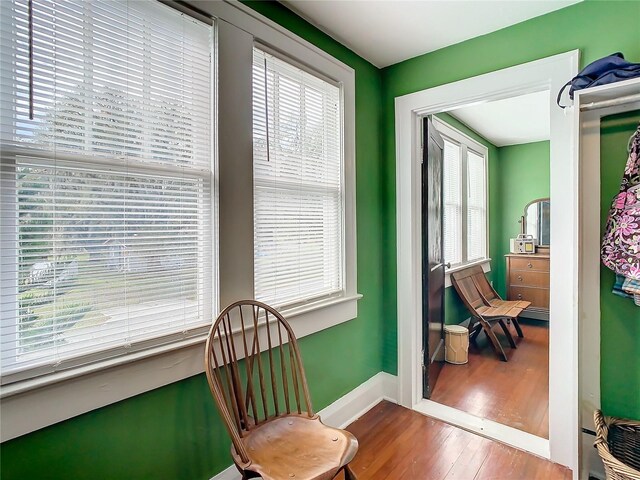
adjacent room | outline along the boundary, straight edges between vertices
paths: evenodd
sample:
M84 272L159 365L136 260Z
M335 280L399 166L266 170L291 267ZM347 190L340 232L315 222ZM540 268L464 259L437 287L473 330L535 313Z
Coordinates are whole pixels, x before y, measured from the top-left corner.
M550 198L549 165L550 157L549 90L461 108L435 116L432 124L443 140L443 245L446 264L443 325L442 329L449 334L448 359L440 358L434 368L439 374L430 376L429 399L510 426L540 437L548 438L549 340L549 300ZM529 304L513 304L524 307L517 317L502 319L507 331L492 328L498 323L486 314L485 331L477 324L471 344L467 347L472 318L478 318L479 314L473 304L472 283L484 277L499 298ZM436 344L445 336L442 331L430 329ZM516 246L520 234L523 248ZM531 243L530 251L525 253L524 246ZM492 339L498 342L497 348L493 346Z
M636 0L459 1L331 0L2 0L0 4L0 471L2 479L339 480L640 479L640 2Z

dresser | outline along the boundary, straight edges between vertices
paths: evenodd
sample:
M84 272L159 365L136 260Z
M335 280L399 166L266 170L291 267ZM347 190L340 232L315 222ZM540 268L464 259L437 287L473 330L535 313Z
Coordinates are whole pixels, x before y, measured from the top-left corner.
M531 302L531 306L523 312L520 316L544 320L549 320L549 254L506 254L507 272L507 292L508 300L525 300Z

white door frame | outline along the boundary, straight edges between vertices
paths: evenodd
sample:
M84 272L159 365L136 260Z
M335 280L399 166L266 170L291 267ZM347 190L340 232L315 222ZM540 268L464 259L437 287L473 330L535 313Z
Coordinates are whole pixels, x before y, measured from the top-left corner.
M574 107L587 106L593 102L604 102L615 99L628 98L624 102L583 112L578 115L579 144L576 155L580 164L580 207L581 211L580 248L582 252L580 270L580 370L579 374L580 396L580 426L587 430L594 431L593 410L601 408L600 373L600 320L601 315L600 300L600 258L601 238L600 233L601 211L601 179L600 175L601 163L600 155L601 147L601 121L603 117L619 113L640 109L640 99L629 97L640 93L640 78L628 80L577 91L575 95ZM594 436L583 431L581 446L581 470L585 479L591 474L597 478L605 478L602 462L593 446Z
M578 162L575 154L577 143L576 112L570 108L563 111L555 105L555 95L566 82L578 73L580 51L576 50L399 97L395 101L396 149L397 258L398 376L398 399L400 404L481 434L529 451L571 468L578 479L579 451L578 348L579 253L578 248L579 191ZM487 102L544 90L550 90L551 113L550 171L551 221L549 381L549 441L421 398L421 302L421 247L420 118L462 106Z

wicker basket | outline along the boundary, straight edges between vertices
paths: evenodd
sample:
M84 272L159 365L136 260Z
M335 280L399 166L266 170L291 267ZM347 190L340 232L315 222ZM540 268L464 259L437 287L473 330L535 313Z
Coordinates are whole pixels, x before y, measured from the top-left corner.
M612 417L605 417L599 409L594 412L594 421L596 429L596 438L595 445L604 464L607 480L640 480L640 422Z

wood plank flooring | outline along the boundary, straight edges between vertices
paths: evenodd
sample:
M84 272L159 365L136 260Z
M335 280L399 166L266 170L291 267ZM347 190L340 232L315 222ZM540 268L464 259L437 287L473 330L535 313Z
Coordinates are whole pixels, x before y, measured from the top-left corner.
M444 364L430 400L528 432L548 439L549 358L548 351L549 336L547 323L533 320L520 320L525 338L520 339L513 333L518 345L517 349L510 348L502 333L496 333L508 357L508 362L500 361L486 341L486 336L482 333L478 340L478 348L471 344L469 350L469 362L464 365Z
M465 431L384 400L347 428L358 437L360 448L351 464L359 480L550 480L571 480L570 470L535 456Z

